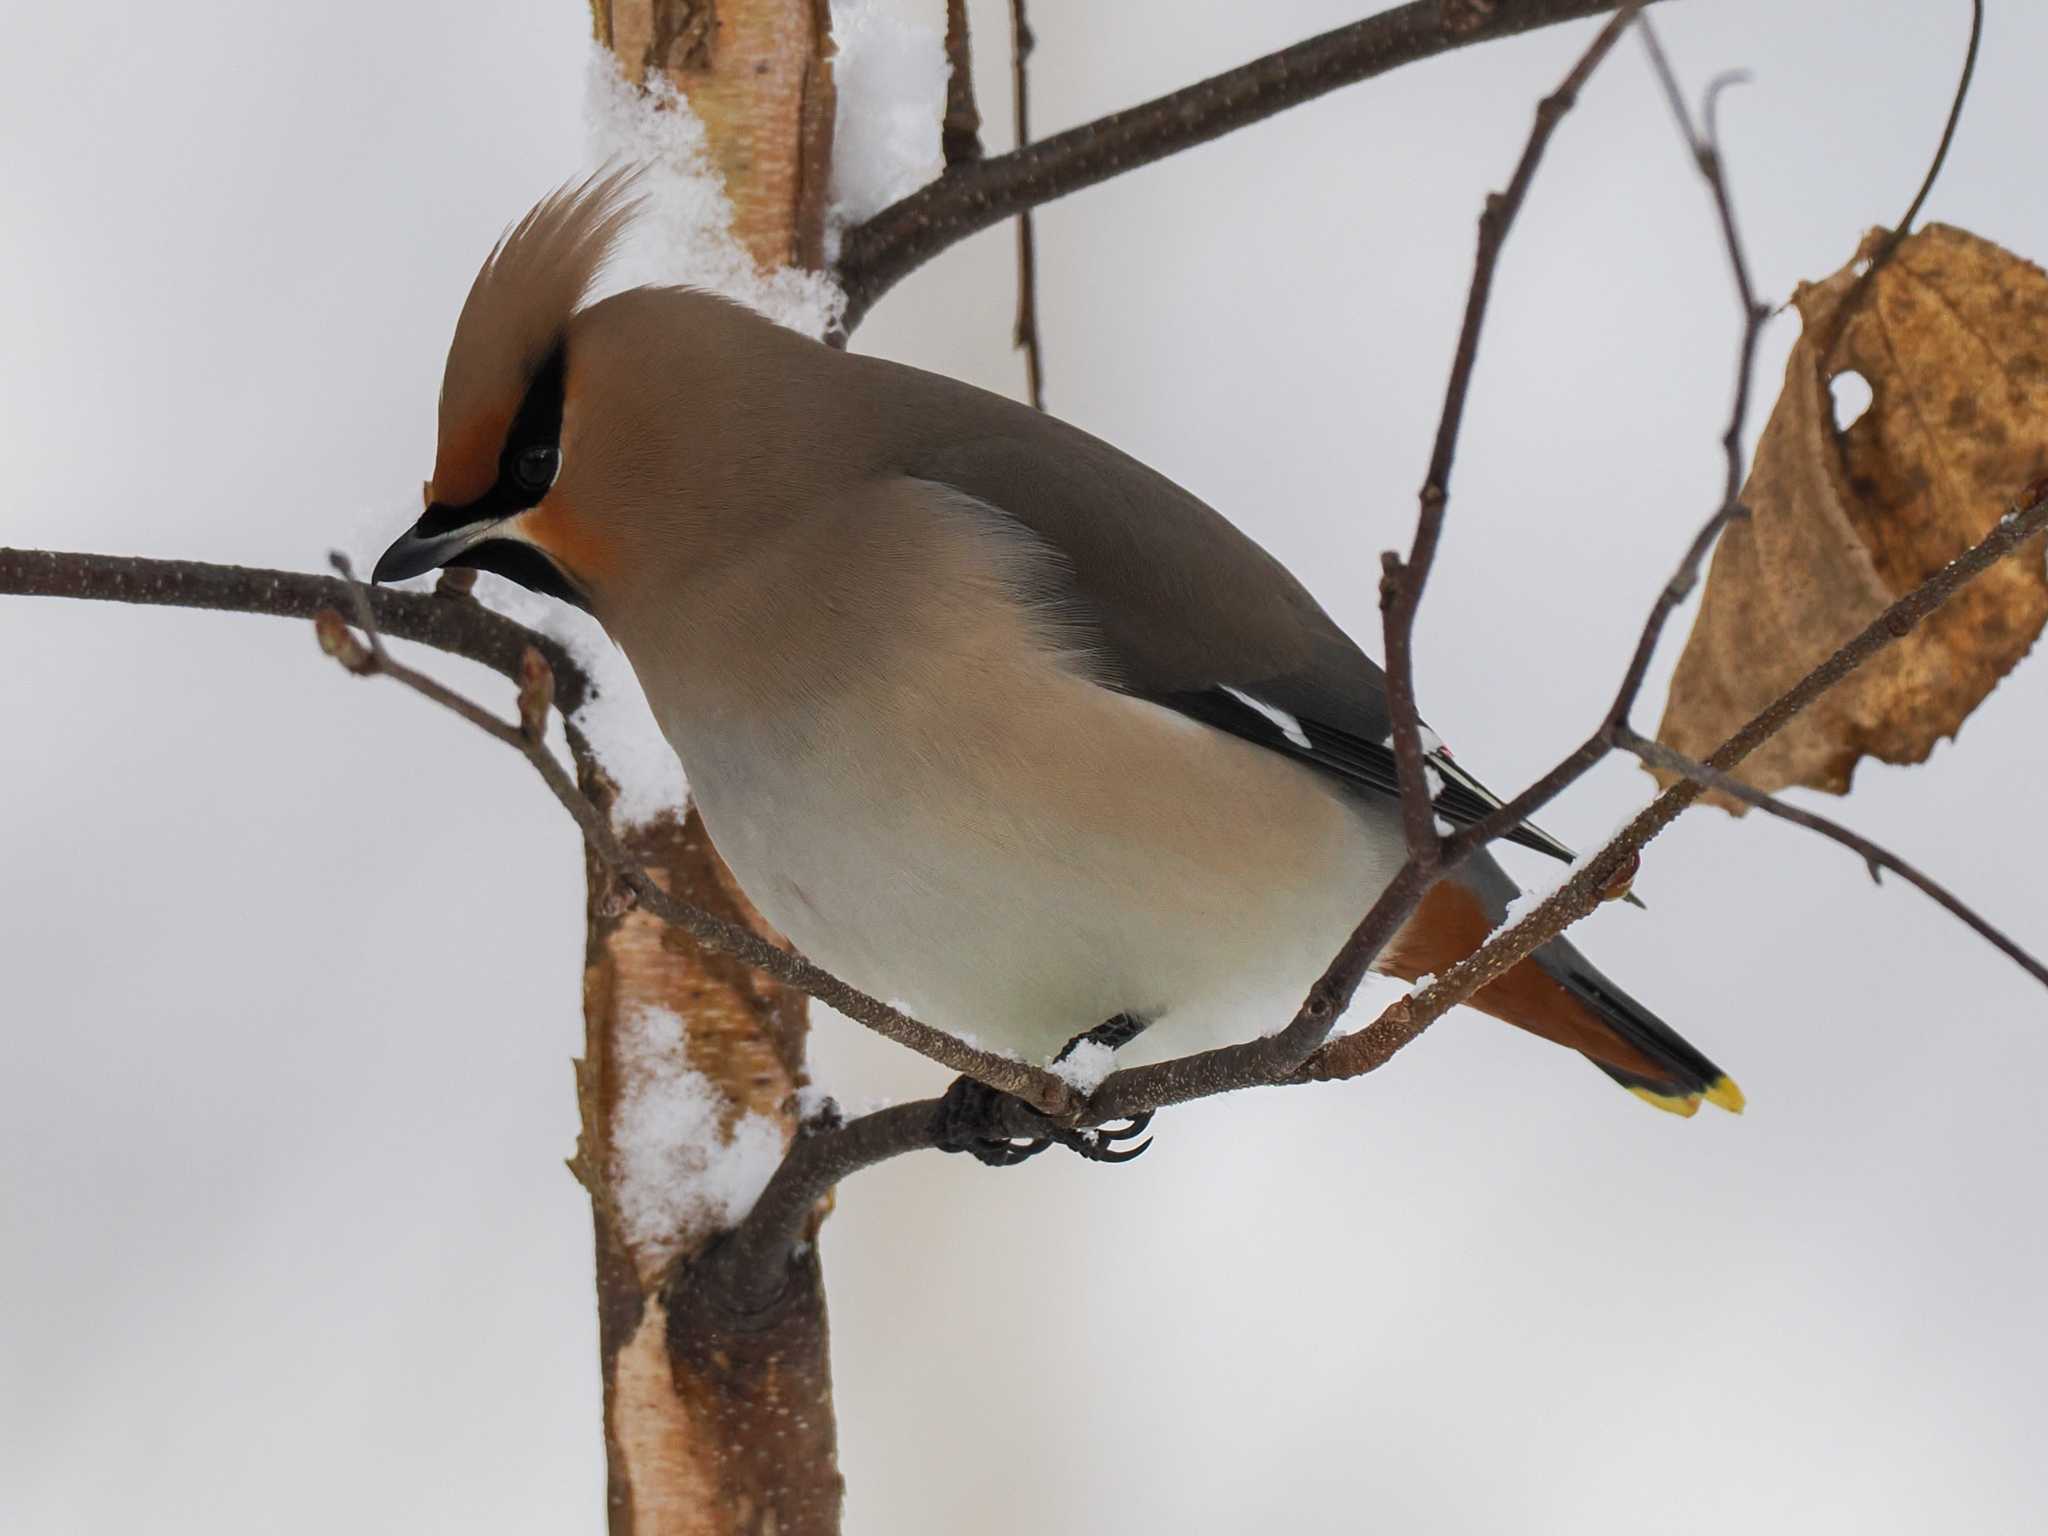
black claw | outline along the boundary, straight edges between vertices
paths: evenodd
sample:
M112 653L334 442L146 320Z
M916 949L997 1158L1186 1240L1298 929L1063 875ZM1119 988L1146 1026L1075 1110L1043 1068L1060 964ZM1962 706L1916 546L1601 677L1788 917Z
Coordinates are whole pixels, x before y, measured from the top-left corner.
M938 1148L948 1152L965 1152L989 1167L1013 1167L1044 1150L1052 1141L1047 1138L1018 1138L998 1133L1007 1118L1009 1096L972 1078L962 1077L949 1086L934 1116L933 1135Z
M1119 1145L1144 1132L1152 1118L1150 1111L1113 1126L1077 1130L1056 1125L1013 1097L964 1076L949 1086L934 1115L933 1140L942 1151L967 1153L988 1167L1013 1167L1057 1143L1090 1162L1127 1163L1152 1144L1149 1139L1134 1146ZM1041 1133L1027 1138L1010 1134L1021 1117Z
M1087 1160L1108 1163L1128 1162L1144 1152L1152 1144L1149 1138L1132 1146L1117 1145L1142 1134L1150 1124L1153 1115L1149 1111L1118 1124L1077 1131L1048 1127L1048 1135Z

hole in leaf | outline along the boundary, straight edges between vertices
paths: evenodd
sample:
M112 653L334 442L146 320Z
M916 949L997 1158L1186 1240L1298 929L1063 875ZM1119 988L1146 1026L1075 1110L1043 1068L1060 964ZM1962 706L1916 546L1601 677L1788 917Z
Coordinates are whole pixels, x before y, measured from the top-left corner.
M1836 375L1829 383L1836 432L1845 432L1867 412L1873 400L1873 388L1862 375L1852 370Z

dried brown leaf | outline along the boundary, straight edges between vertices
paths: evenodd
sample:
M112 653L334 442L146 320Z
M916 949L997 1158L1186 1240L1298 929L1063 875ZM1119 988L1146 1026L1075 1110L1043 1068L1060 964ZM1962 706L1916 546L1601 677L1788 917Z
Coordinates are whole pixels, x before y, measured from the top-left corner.
M1978 540L2048 463L2048 273L1965 231L1935 224L1907 238L1846 311L1844 306L1883 233L1874 231L1851 266L1793 295L1805 328L1788 364L1783 391L1760 441L1743 499L1751 517L1730 526L1715 553L1698 617L1678 666L1658 739L1701 759L1891 603ZM1923 762L1937 740L1950 735L2032 645L2048 618L2048 574L2037 551L1988 570L1924 623L1821 698L1740 766L1741 777L1765 791L1801 784L1843 795L1861 756L1902 764ZM1844 432L1836 431L1830 384L1843 373L1860 374L1873 392L1869 409ZM1714 794L1713 800L1740 815L1742 805Z

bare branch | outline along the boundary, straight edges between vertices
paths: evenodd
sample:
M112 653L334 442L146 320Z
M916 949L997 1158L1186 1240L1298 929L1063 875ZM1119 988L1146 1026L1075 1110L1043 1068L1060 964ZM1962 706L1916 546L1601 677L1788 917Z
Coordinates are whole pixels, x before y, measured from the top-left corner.
M1729 522L1748 514L1739 497L1747 459L1744 444L1761 336L1772 310L1758 298L1735 217L1715 125L1713 102L1730 77L1715 82L1708 92L1705 129L1696 129L1680 88L1647 16L1638 27L1694 162L1712 197L1743 317L1733 399L1722 439L1725 467L1722 502L1701 527L1651 608L1611 706L1595 731L1547 773L1495 811L1446 840L1444 857L1453 866L1475 849L1521 825L1612 751L1617 733L1626 726L1665 628L1673 614L1697 586L1707 554Z
M1713 125L1714 89L1709 93L1706 130L1696 130L1653 36L1647 43L1715 204L1745 317L1735 399L1723 443L1728 465L1722 505L1701 530L1653 609L1613 705L1599 730L1552 771L1497 812L1442 843L1446 868L1532 815L1609 751L1623 734L1636 737L1626 722L1657 641L1672 611L1695 585L1707 551L1728 520L1744 513L1739 501L1743 437L1758 341L1768 310L1757 300L1736 226ZM1666 791L1533 910L1423 990L1388 1007L1369 1027L1317 1049L1293 1074L1297 1082L1353 1077L1383 1064L1451 1007L1465 1000L1606 900L1649 841L1703 792L1690 778ZM1970 580L2048 526L2048 478L2027 488L2017 504L1979 544L1901 599L1739 731L1702 767L1721 773L1740 762L1818 697L1882 649L1906 634ZM1141 1095L1124 1092L1116 1073L1098 1090L1090 1112L1125 1114L1148 1106ZM2035 963L1958 903L1950 909L2031 972ZM1953 900L1937 888L1921 887L1948 906Z
M353 602L347 584L335 577L188 561L0 548L0 594L82 599L310 619L323 608L348 609ZM560 644L466 598L405 592L379 587L366 593L380 628L387 634L473 660L516 682L523 653L529 646L539 650L556 674L562 709L573 713L591 692L583 670Z
M869 996L792 952L774 946L750 930L673 896L631 858L602 812L584 795L544 742L544 710L537 707L552 685L544 656L529 647L515 675L521 683L521 724L508 723L432 678L390 658L377 631L368 589L348 578L368 643L366 652L341 654L332 638L342 616L331 608L315 616L322 647L359 675L384 675L451 711L524 755L583 833L587 842L645 909L714 952L725 954L834 1008L894 1042L1027 1101L1049 1115L1072 1116L1079 1106L1072 1089L1049 1073L1015 1060L980 1051ZM336 568L348 576L347 559L335 555Z
M1973 79L1980 50L1985 17L1984 0L1972 0L1972 20L1964 61L1951 107L1935 153L1923 180L1907 210L1895 226L1890 246L1911 232L1940 174L1954 139ZM1873 267L1880 265L1889 253L1889 249L1873 259Z
M1442 530L1450 475L1495 270L1504 244L1557 124L1575 103L1578 93L1646 1L1628 0L1599 32L1556 91L1540 102L1530 135L1505 192L1489 197L1481 218L1474 272L1407 562L1388 552L1381 590L1387 654L1387 685L1409 858L1316 982L1291 1022L1275 1035L1176 1061L1112 1074L1090 1100L1089 1118L1122 1118L1174 1102L1290 1077L1324 1041L1353 998L1367 969L1414 912L1444 867L1425 778L1410 648L1414 621Z
M1922 181L1906 211L1881 244L1834 313L1831 328L1819 350L1825 367L1846 332L1850 318L1856 314L1871 292L1877 274L1890 262L1921 212L1941 172L1958 127L1974 77L1985 18L1983 0L1972 0L1972 20L1964 61L1944 129Z
M1704 787L1715 789L1778 818L1819 833L1861 855L1875 881L1883 869L1892 870L1925 893L2042 983L2048 986L2048 969L1948 890L1890 851L1831 819L1782 801L1725 771L1706 765L1629 729L1622 730L1616 744L1651 765L1683 776Z
M837 272L849 298L844 327L850 333L876 301L906 275L955 243L1014 215L1209 140L1339 88L1456 49L1613 11L1619 0L1415 0L1284 49L1194 85L1002 155L951 167L934 182L876 214L846 235Z
M974 94L970 36L965 0L947 0L945 46L949 69L946 103L941 128L943 161L948 167L980 161L985 153L980 139L981 117Z
M1444 1012L1502 974L1599 905L1624 865L1705 791L1698 782L1688 778L1666 789L1600 850L1577 865L1569 879L1513 925L1496 932L1478 952L1441 974L1432 985L1408 1000L1404 1016L1392 1019L1393 1008L1365 1030L1335 1043L1326 1054L1380 1063ZM2036 482L1980 542L1895 603L1743 727L1708 758L1707 766L1723 772L1734 768L1811 703L1889 645L1908 634L1968 582L2048 528L2048 479ZM1314 1075L1343 1077L1351 1072L1329 1071Z
M1042 355L1037 319L1035 234L1032 211L1026 207L1017 217L1017 304L1012 346L1025 354L1028 399L1034 409L1044 410ZM1019 151L1030 144L1028 62L1036 41L1028 21L1026 0L1010 0L1014 137Z
M1539 103L1532 131L1505 190L1488 198L1480 219L1474 270L1429 465L1421 492L1415 536L1405 563L1391 552L1383 555L1381 602L1392 736L1408 857L1428 869L1442 862L1442 841L1435 832L1432 799L1427 786L1413 671L1412 640L1415 619L1434 560L1447 509L1452 470L1493 283L1502 250L1557 125L1575 104L1579 93L1646 1L1630 0L1606 24L1557 89Z

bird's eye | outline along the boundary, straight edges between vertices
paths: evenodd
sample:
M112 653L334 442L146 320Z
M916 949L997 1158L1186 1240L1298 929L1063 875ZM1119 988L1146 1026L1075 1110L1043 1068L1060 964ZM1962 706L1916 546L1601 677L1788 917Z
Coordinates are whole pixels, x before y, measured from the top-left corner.
M520 450L514 458L513 473L522 486L531 491L540 492L550 488L558 474L560 463L560 451L553 447L535 445Z

